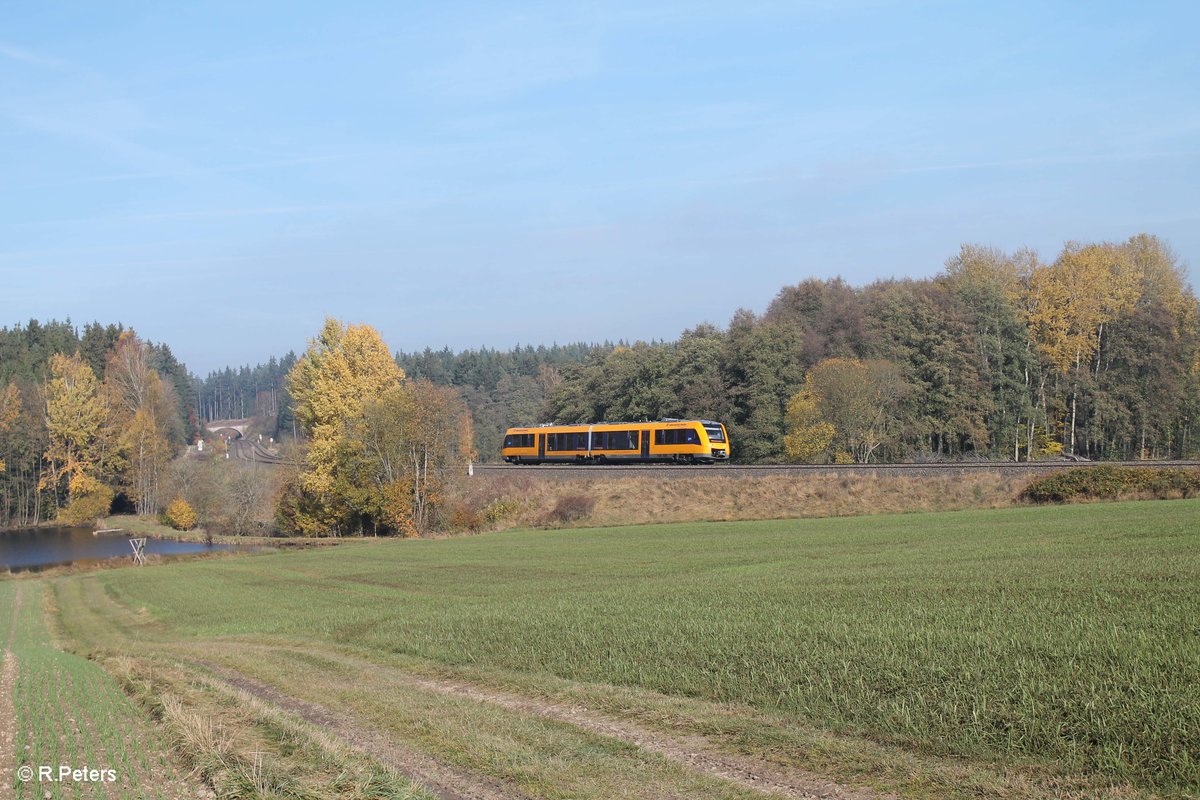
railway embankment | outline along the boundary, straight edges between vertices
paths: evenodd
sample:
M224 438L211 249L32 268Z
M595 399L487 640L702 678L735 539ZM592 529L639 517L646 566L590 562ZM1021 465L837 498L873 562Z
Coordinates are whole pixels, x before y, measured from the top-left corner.
M998 508L1014 505L1029 476L999 471L973 471L969 473L882 474L817 471L806 473L719 475L697 472L689 475L667 474L607 475L588 471L547 481L533 470L485 471L468 482L463 523L496 528L578 525L633 525L651 523L833 517L885 513Z
M1021 493L1036 479L1058 474L1081 476L1092 471L1091 467L1059 463L1036 465L893 465L851 468L757 467L676 468L504 467L483 468L467 481L457 527L489 528L633 525L650 523L809 518L1001 508L1030 502ZM1138 499L1135 492L1107 498L1082 496L1078 499ZM1200 475L1197 465L1179 467L1191 476ZM1155 467L1160 472L1176 470Z

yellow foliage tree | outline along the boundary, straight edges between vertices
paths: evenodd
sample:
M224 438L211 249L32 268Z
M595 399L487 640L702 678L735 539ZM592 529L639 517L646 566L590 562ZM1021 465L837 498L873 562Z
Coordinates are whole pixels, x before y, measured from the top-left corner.
M354 471L342 456L347 452L347 431L362 419L364 406L371 398L378 398L398 386L404 375L377 331L369 325L345 325L329 317L317 338L310 341L308 349L289 374L288 385L295 404L295 415L308 438L305 456L305 468L299 477L299 488L308 495L308 502L298 504L290 522L303 533L315 535L337 530L364 503L360 485L353 477Z
M835 447L835 461L838 454L849 453L859 463L868 463L880 447L894 438L899 426L899 404L908 389L895 364L880 360L864 361L846 358L830 358L816 364L805 376L804 388L788 402L789 442L785 436L785 445L794 458L827 456L831 446Z
M191 505L181 498L176 498L167 507L164 513L166 523L174 529L187 531L195 527L197 520L197 515Z
M1070 380L1070 420L1068 426L1068 452L1074 454L1078 391L1081 372L1098 354L1107 324L1132 309L1139 298L1142 279L1128 248L1107 244L1082 246L1074 243L1068 244L1054 264L1035 268L1028 277L1025 302L1031 334L1044 361L1052 370Z
M50 358L51 378L46 387L46 424L49 442L45 455L48 467L39 484L40 488L60 492L64 483L72 506L77 506L79 513L71 514L75 521L107 511L105 500L111 502L112 492L102 485L97 476L100 468L105 408L98 391L99 384L93 372L76 353L72 356L54 355Z
M21 412L21 402L20 391L14 383L9 383L0 393L0 441L17 426ZM6 468L4 460L0 457L0 473L4 472Z
M365 407L362 424L353 431L354 446L365 455L362 461L364 484L373 487L374 502L366 505L388 525L410 535L428 530L436 512L443 503L454 466L463 464L471 455L473 438L469 413L457 391L424 381L402 383Z
M112 455L113 465L119 468L123 486L140 514L153 514L161 510L166 499L162 494L163 479L174 452L170 440L182 438L179 429L178 400L172 385L164 380L150 366L149 347L131 331L123 332L107 360L103 393L109 413L108 425L115 434L115 451Z
M821 419L818 399L810 389L806 388L799 392L790 399L786 410L785 421L788 431L784 440L786 455L793 461L808 463L820 463L828 460L830 446L836 433L833 425Z

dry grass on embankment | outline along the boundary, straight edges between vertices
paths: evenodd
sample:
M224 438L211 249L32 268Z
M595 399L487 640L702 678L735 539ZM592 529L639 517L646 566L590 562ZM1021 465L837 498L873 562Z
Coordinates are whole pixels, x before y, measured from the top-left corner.
M853 475L830 473L746 477L698 476L545 479L525 474L475 476L466 485L462 527L489 528L634 525L650 523L832 517L871 514L997 508L1013 505L1029 477L991 472L919 476Z

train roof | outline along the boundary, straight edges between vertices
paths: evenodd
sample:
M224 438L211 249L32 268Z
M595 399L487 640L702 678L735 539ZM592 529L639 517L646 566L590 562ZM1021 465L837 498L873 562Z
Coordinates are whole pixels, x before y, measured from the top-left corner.
M606 421L575 423L541 423L529 426L515 426L507 430L512 431L529 431L547 428L583 428L601 426L631 426L650 425L662 423L672 424L685 423L694 423L709 426L716 426L724 424L714 420L662 418L657 420L625 421Z

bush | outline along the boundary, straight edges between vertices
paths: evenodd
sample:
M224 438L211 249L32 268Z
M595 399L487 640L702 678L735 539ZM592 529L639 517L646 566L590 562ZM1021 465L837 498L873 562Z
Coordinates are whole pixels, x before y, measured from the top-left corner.
M585 495L565 495L559 499L549 515L551 521L562 522L569 522L585 518L593 512L596 502L595 498Z
M1170 499L1200 496L1200 469L1123 467L1103 465L1084 468L1073 468L1034 479L1019 494L1020 499L1036 503L1059 503L1088 500L1110 500L1126 498Z
M483 524L483 516L478 509L474 508L467 504L456 504L449 509L445 515L445 525L451 530L461 530L474 531L479 529Z
M177 498L170 503L163 514L163 522L175 530L187 531L195 527L197 520L197 516L191 505L181 498Z
M515 514L520 510L521 504L517 499L507 499L499 498L486 505L482 512L485 521L490 524L496 524ZM594 507L594 500L592 504Z
M57 513L57 521L67 525L83 525L96 523L109 514L114 497L114 492L106 486L98 484L89 487L89 491L72 495L69 504Z

